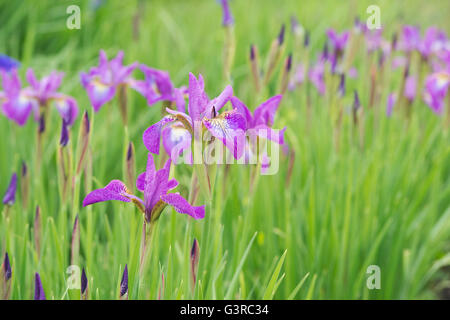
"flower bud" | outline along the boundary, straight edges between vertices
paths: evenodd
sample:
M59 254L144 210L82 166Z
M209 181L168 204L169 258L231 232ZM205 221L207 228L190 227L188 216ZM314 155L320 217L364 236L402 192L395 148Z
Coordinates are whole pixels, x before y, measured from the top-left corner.
M119 296L121 300L128 300L128 272L127 265L125 265L125 267L121 281L120 286L120 296Z

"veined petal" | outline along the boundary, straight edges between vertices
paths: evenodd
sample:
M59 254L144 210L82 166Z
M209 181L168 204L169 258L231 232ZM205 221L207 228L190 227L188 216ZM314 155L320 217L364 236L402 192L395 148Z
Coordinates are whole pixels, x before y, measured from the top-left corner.
M144 192L146 183L151 183L154 181L156 171L153 157L151 153L148 153L148 158L146 167L146 171L139 175L136 182L136 186L138 190ZM147 178L147 182L146 181Z
M108 84L102 81L99 77L95 76L96 77L91 77L83 72L81 75L81 81L87 92L89 98L95 111L98 112L103 105L109 101L114 97L116 91L115 87Z
M217 117L212 119L203 118L203 123L204 125L212 135L220 140L233 154L234 158L238 159L242 156L244 149L245 142L245 138L246 120L241 114L234 110L223 113Z
M164 126L176 120L174 116L170 115L163 118L163 119L146 129L143 134L143 141L145 146L150 152L155 154L159 154L160 143L162 130L163 130Z
M181 157L184 152L185 154L185 163L192 164L192 160L191 145L192 137L188 130L183 127L179 122L175 123L175 124L165 127L162 132L162 139L164 148L166 152L170 157L174 163L174 164L178 164Z
M174 208L178 212L183 214L187 214L196 219L203 219L205 215L205 206L193 206L189 204L189 202L177 193L171 193L173 194L168 194L161 196L161 200Z
M148 173L146 176L145 188L144 193L144 199L145 203L146 211L151 212L153 208L160 199L162 195L166 194L168 190L168 179L170 171L171 161L170 159L165 162L164 167L156 172L153 179L148 178Z
M25 125L31 112L33 108L33 101L31 100L23 94L19 95L11 100L6 100L3 104L3 111L6 116L10 119L14 121L21 126Z
M196 78L191 72L189 75L189 90L188 88L189 96L188 109L189 115L193 121L201 120L202 116L203 115L208 104L208 99L204 90L204 83L203 78L200 74L198 81Z
M83 207L96 203L101 202L112 200L116 200L126 202L131 202L132 200L136 200L142 203L143 201L129 193L125 185L122 181L118 180L112 180L106 187L99 189L94 190L87 195L83 201Z

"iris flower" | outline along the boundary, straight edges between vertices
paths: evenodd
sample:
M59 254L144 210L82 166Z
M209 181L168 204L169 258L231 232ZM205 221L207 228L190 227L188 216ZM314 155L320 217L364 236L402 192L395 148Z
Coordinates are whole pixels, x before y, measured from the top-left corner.
M116 57L109 61L104 50L101 50L99 56L99 65L90 69L88 73L81 73L81 82L86 90L95 112L98 112L103 105L113 99L120 86L129 86L133 84L135 80L131 78L131 74L138 65L137 61L129 66L123 66L123 51L119 51Z
M343 52L347 44L350 34L348 31L345 31L340 34L338 34L335 30L331 29L330 28L327 32L327 34L328 38L334 49L336 54L339 55Z
M0 54L0 70L8 72L19 67L20 65L20 63L16 60L6 55L2 54Z
M258 106L253 113L249 110L245 104L236 97L231 97L231 102L234 109L246 119L246 130L251 141L256 141L256 137L272 141L280 145L284 145L284 133L286 129L278 130L270 128L273 124L275 115L281 101L282 97L281 95L277 95L270 98ZM246 144L246 161L249 161L249 157L257 150L255 144ZM262 155L264 163L267 157Z
M229 101L233 94L233 90L231 86L227 86L219 96L211 100L207 96L204 90L204 81L201 74L198 79L190 72L188 93L189 97L188 110L189 114L182 112L167 109L168 115L158 122L151 126L144 132L143 137L144 144L151 153L159 154L160 142L161 136L165 128L170 125L171 130L181 130L176 133L172 132L166 135L174 137L164 145L168 148L173 148L175 145L175 137L183 143L178 145L175 155L172 149L170 154L171 158L178 157L180 152L189 149L193 138L199 139L201 133L198 128L200 124L209 131L212 136L220 140L227 148L231 150L235 159L239 159L242 155L244 150L244 143L243 139L246 125L244 117L235 110L227 111L220 114L216 113Z
M12 70L10 73L2 72L2 83L4 92L0 92L0 100L2 104L3 113L10 119L14 121L21 126L25 124L31 112L33 112L35 121L38 121L40 116L40 109L48 108L52 102L61 116L69 125L73 124L78 114L78 108L76 100L72 97L58 92L64 73L54 72L38 81L32 69L28 69L26 75L27 80L31 87L22 88L21 83L16 70Z
M443 110L444 104L444 99L448 91L450 83L450 73L443 71L434 73L428 76L425 81L424 96L425 101L433 111L437 114L441 114Z
M168 191L175 188L178 184L177 180L173 179L169 180L170 167L171 163L170 158L161 170L156 171L152 154L149 152L146 171L138 176L136 183L137 189L145 194L143 200L134 195L127 189L125 184L119 180L112 180L106 187L92 191L85 198L83 202L83 207L99 202L114 200L126 202L133 202L139 209L144 214L146 222L151 222L157 220L166 205L172 206L177 212L189 215L195 219L204 219L205 211L205 206L192 206L179 193L168 193Z
M185 87L175 88L171 81L169 74L167 72L148 67L144 65L140 65L140 69L145 75L145 80L137 80L133 81L131 86L145 97L149 105L152 105L160 101L169 101L175 103L176 107L178 111L185 112L185 102L184 95L188 93Z
M316 88L321 96L325 94L326 87L324 77L325 67L325 63L323 59L319 59L315 65L309 70L309 74L308 75L310 80Z
M400 43L399 45L401 50L408 52L418 49L420 42L420 29L415 26L407 25L405 26L404 26L402 31Z

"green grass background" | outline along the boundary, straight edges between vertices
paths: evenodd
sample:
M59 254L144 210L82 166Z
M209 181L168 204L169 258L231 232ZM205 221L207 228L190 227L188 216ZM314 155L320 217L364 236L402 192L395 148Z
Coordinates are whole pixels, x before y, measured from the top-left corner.
M167 208L159 221L143 288L137 293L137 270L142 216L136 210L121 203L107 203L80 209L81 237L81 264L88 272L90 298L117 299L121 275L126 262L130 270L130 298L157 298L163 272L165 281L163 299L189 298L202 299L255 299L272 297L279 299L377 299L436 298L449 281L448 265L450 261L450 184L449 137L443 128L443 121L421 102L415 104L412 122L407 127L401 113L395 112L391 119L384 116L385 100L373 108L381 113L379 124L374 124L374 110L366 110L365 144L362 150L355 145L349 114L344 115L343 141L339 153L334 150L329 110L325 100L312 91L312 118L307 118L303 90L286 93L274 127L288 126L287 137L296 154L291 184L285 187L288 159L282 156L278 175L262 176L254 196L249 196L249 167L233 166L226 186L220 169L212 204L203 221L194 221ZM21 76L31 66L41 77L54 69L66 72L61 91L74 96L82 110L88 110L94 125L92 137L94 188L104 187L111 179L123 179L124 133L117 105L111 102L94 115L86 94L79 81L79 73L97 64L99 49L105 49L110 57L124 49L126 63L137 61L169 72L175 85L187 85L188 72L204 74L208 96L213 97L223 89L222 64L223 32L220 6L214 1L141 1L107 1L94 11L89 1L4 1L0 2L0 51L22 61ZM30 120L22 129L0 116L0 191L5 192L12 171L19 172L21 161L26 161L31 171L31 201L27 209L18 201L9 211L9 220L3 214L0 226L0 252L9 251L13 268L12 299L32 299L34 287L34 272L40 272L47 298L66 299L66 269L70 263L70 238L73 216L59 201L56 171L56 149L59 141L60 119L53 111L46 139L41 172L34 170L36 124ZM326 41L325 32L330 26L340 31L352 27L356 14L365 20L367 5L380 5L382 23L388 37L406 23L425 27L436 25L450 33L449 1L323 1L303 1L233 0L230 5L235 19L236 57L232 73L234 93L253 108L263 100L253 94L247 62L250 43L257 44L263 57L282 25L294 14L311 34L311 52L314 57ZM148 107L143 97L131 92L129 139L135 143L138 173L145 169L146 151L141 138L144 130L160 118L161 106ZM348 81L347 101L351 104L353 88L359 90L363 106L368 102L367 60L361 53L355 62L359 77ZM194 237L198 239L200 247L199 282L193 294L190 287L189 252ZM42 253L39 259L33 241L34 208L37 204L42 208ZM66 7L72 4L81 6L81 30L66 29ZM381 270L381 290L369 290L366 286L368 265L379 265ZM187 189L191 170L187 165L175 168L177 178ZM399 70L389 83L383 84L385 94L396 89L401 75ZM71 135L70 147L75 148L80 116ZM292 34L287 32L287 52L293 47ZM139 27L138 39L132 32L137 18ZM81 187L81 199L89 191ZM268 93L277 94L272 85Z

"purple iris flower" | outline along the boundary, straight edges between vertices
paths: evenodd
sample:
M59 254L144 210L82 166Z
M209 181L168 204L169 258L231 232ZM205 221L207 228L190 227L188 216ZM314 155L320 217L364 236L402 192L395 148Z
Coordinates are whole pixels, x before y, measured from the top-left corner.
M10 73L2 72L2 84L4 91L0 93L1 109L5 116L14 121L21 126L25 124L32 110L38 115L38 107L34 100L31 97L31 92L30 88L22 89L21 82L15 69L13 69Z
M319 59L316 63L310 70L308 75L310 80L316 88L321 96L325 94L326 87L324 78L325 64L324 60L323 59Z
M0 101L2 101L2 108L5 115L10 119L22 126L26 123L29 115L33 111L35 120L38 121L40 114L40 108L47 108L52 102L61 116L69 125L73 124L78 114L78 108L76 100L72 97L58 92L64 73L54 72L40 80L37 80L32 69L28 69L26 77L30 87L22 89L20 80L15 69L11 73L2 72L2 81L4 92L0 92Z
M418 49L420 42L420 29L415 26L407 25L403 27L403 28L399 45L401 50L408 52L412 51L413 50Z
M424 100L435 113L439 115L443 113L442 112L444 107L444 100L449 88L450 84L450 73L443 71L434 73L428 76L425 81L424 96Z
M17 186L17 174L15 173L12 174L9 185L3 198L3 204L8 205L13 205L15 202L15 198Z
M149 152L146 171L138 176L136 183L137 189L144 193L144 200L135 196L127 189L125 184L119 180L112 180L106 187L92 191L85 198L83 202L83 207L99 202L113 200L117 200L125 202L132 202L144 213L146 221L150 222L158 218L160 214L167 204L171 206L178 212L189 215L195 219L204 219L205 211L205 206L192 206L179 193L166 193L171 189L175 188L178 184L177 180L173 179L169 180L170 167L171 163L170 158L161 170L156 171L152 154Z
M411 102L415 99L417 88L417 80L415 76L411 75L410 75L406 77L405 83L404 96Z
M35 289L34 300L46 300L45 292L44 292L39 273L35 273Z
M284 146L284 132L286 128L279 130L275 130L271 128L273 124L276 112L282 99L282 95L276 95L264 102L255 109L253 113L248 109L246 105L235 96L231 97L231 102L235 110L246 118L246 129L250 136L256 135L264 139L268 139Z
M219 96L211 100L207 96L204 90L204 81L201 74L198 79L190 72L188 93L189 97L188 110L188 114L181 112L167 109L168 115L158 122L151 126L144 132L143 137L144 144L149 151L155 154L159 154L159 150L161 134L165 127L176 122L187 130L191 134L191 138L198 139L200 134L199 125L203 125L213 136L221 141L226 147L232 151L235 159L239 159L242 155L244 150L244 143L243 139L245 132L245 118L234 110L228 111L218 114L217 113L231 98L233 94L233 90L231 86L227 86ZM187 134L183 134L183 141L186 142Z
M223 14L223 18L222 22L223 26L230 26L234 24L234 20L229 6L228 0L219 0L222 7Z
M0 54L0 70L8 72L19 67L20 67L20 63L16 60L6 55L2 54Z
M343 52L347 44L350 34L348 31L345 31L340 34L338 34L335 30L331 29L327 30L327 35L330 42L334 48L335 52L339 55Z
M138 65L137 61L129 66L123 66L123 51L119 51L116 57L109 61L104 50L100 50L99 59L99 65L90 69L88 73L81 73L81 82L86 90L93 107L96 112L98 112L102 106L113 98L118 90L119 86L123 85L127 86L132 85L135 80L131 78L131 74Z
M169 74L165 71L159 70L142 65L140 65L140 69L145 75L145 80L136 80L132 82L131 87L140 93L146 98L149 105L152 105L160 101L167 101L174 102L178 111L185 112L185 95L187 94L187 90L185 87L175 88L170 78Z
M364 32L365 37L366 45L368 52L370 53L375 51L381 47L383 43L383 39L382 35L383 29L373 29L375 30L366 29L365 34Z

